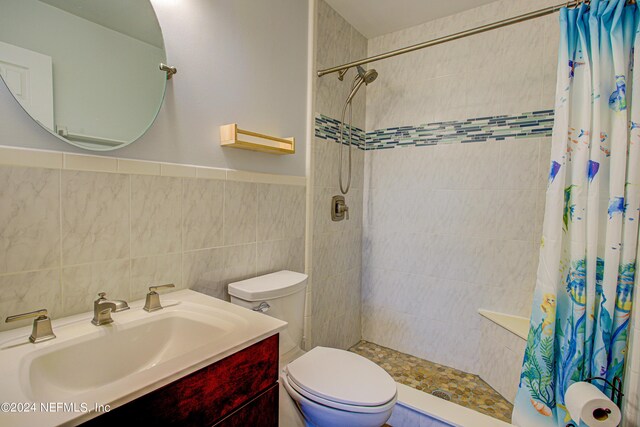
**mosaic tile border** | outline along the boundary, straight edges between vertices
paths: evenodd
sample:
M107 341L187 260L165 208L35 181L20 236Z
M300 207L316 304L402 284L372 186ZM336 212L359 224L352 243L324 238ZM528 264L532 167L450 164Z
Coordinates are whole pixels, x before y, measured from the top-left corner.
M321 139L330 140L338 143L339 129L340 121L320 114L316 114L315 119L315 137ZM353 145L361 149L365 148L366 135L364 130L354 126L352 129L352 145ZM349 126L345 126L343 130L343 144L348 137Z
M491 140L503 140L509 138L523 138L546 137L551 136L554 122L554 110L541 110L511 116L507 115L473 118L460 121L452 121L432 123L415 126L394 127L366 132L358 128L353 128L354 143L358 148L368 150L386 149L409 146L428 146L449 143L485 142ZM339 121L323 115L318 114L315 118L315 134L317 138L338 142Z

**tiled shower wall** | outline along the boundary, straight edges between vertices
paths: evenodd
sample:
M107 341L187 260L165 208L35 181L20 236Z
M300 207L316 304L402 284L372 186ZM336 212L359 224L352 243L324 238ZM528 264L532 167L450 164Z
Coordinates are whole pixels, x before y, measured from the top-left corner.
M194 168L169 165L166 170L176 172L171 176L97 172L56 168L24 167L0 165L0 317L47 307L54 319L91 310L98 292L104 291L111 298L129 301L144 298L150 285L174 283L177 289L190 288L227 300L226 285L230 282L282 269L304 272L305 186L301 185L266 184L250 179L251 174L237 173L235 180L223 170L198 169L213 179L198 179ZM0 330L27 325L29 320L10 324L0 323ZM136 164L142 172L151 164L125 161L118 165ZM38 158L43 152L26 152L25 157ZM82 158L81 170L93 163ZM99 165L106 158L92 157Z
M361 317L362 225L364 150L352 147L352 185L346 199L349 209L349 220L333 223L330 216L332 196L340 194L338 179L338 144L331 140L315 138L313 144L312 169L312 231L309 237L312 245L311 274L311 303L307 313L311 331L309 346L323 345L345 349L360 341L361 335ZM317 5L317 29L316 68L324 68L366 56L368 41L348 23L323 0L318 0ZM334 74L315 79L315 113L339 120L355 74L351 69L341 83ZM353 100L353 125L364 130L365 114L365 88L363 87ZM344 147L344 170L346 174L348 150Z
M526 123L514 133L527 137L494 138L483 142L461 142L465 136L435 145L399 147L366 151L365 174L363 312L363 339L480 375L507 398L514 399L525 342L479 316L479 308L529 317L531 307L542 222L550 139L525 131ZM448 125L456 132L456 123L474 123L493 116L525 117L524 113L553 109L558 37L557 14L419 51L374 64L380 78L367 88L366 127L368 134L378 129L451 121ZM472 10L369 40L368 55L374 54L442 36L554 4L550 1L503 0Z

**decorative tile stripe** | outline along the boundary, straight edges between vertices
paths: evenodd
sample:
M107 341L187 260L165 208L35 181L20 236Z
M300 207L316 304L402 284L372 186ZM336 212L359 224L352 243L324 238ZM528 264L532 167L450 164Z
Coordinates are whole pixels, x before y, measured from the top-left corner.
M394 127L376 130L365 133L360 128L353 128L353 143L360 148L368 150L385 149L407 146L427 146L439 144L452 143L482 142L490 140L503 140L507 138L526 138L551 136L554 119L554 110L542 110L510 116L505 115L488 117L473 118L460 121L453 121L432 123L416 126L410 126ZM332 140L337 142L339 121L322 115L317 115L315 121L315 133L317 138ZM365 138L364 145L362 139L363 135Z
M321 139L330 140L338 143L339 129L340 121L323 115L317 114L315 118L315 137ZM365 141L366 138L364 130L361 129L354 126L352 129L352 144L361 149L364 149ZM345 145L349 135L349 127L345 125L343 129L343 142Z

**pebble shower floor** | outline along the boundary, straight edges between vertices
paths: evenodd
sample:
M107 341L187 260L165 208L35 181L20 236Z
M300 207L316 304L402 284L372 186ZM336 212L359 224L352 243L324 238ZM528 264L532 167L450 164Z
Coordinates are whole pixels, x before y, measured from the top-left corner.
M371 360L383 368L398 382L419 390L430 393L436 390L442 390L451 394L452 402L506 422L511 422L512 405L503 397L478 376L425 360L368 342L361 341L349 350Z

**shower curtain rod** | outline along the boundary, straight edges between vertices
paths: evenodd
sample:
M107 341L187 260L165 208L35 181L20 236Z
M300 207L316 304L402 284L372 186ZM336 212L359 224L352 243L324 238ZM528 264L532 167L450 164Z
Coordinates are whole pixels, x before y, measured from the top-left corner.
M451 41L503 27L551 14L556 12L565 7L572 7L589 2L584 0L572 0L560 4L535 11L489 24L435 39L377 55L348 63L330 68L319 70L317 74L319 78L327 74L344 71L350 68L389 58ZM635 3L635 0L630 0L629 3Z

